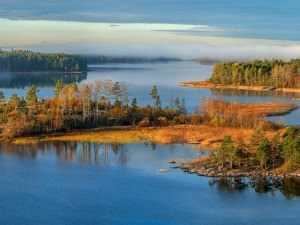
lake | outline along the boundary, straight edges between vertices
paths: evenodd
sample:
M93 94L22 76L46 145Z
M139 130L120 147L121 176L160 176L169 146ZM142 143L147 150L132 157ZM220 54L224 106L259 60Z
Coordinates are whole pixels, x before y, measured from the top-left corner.
M28 145L17 146L4 144L0 144L0 225L17 225L21 224L48 225L83 225L108 224L119 225L199 225L239 224L244 225L265 225L300 224L300 209L299 184L291 183L281 188L272 188L265 189L265 185L254 186L247 181L219 181L185 173L169 164L168 160L189 160L206 154L205 150L201 152L196 145L156 145L152 143L124 145L111 144L50 142L32 146ZM144 105L152 103L149 94L152 85L157 85L164 105L170 104L171 99L178 96L186 99L188 111L196 110L203 96L221 98L232 101L251 102L286 101L300 105L299 96L269 92L196 89L179 87L178 83L182 81L208 79L213 66L186 61L162 63L90 65L91 72L80 74L59 74L43 73L1 74L0 89L9 97L13 92L25 96L27 87L32 83L37 84L40 97L52 96L54 83L58 78L67 83L75 82L84 83L107 79L125 82L129 87L129 98L136 97L139 103ZM273 121L283 119L287 124L299 124L300 110L295 110L291 114L281 117L272 117Z
M176 61L173 62L130 64L126 63L120 64L89 65L90 71L86 73L78 74L40 73L0 73L0 90L4 92L7 97L15 93L22 96L26 95L26 91L32 83L38 86L40 97L48 97L53 96L53 90L56 80L60 79L67 83L77 82L78 83L91 83L97 80L104 80L121 81L128 85L129 98L136 97L139 104L144 105L151 104L152 101L149 93L153 85L158 85L159 92L163 105L170 105L172 99L176 97L185 98L188 111L193 111L197 109L203 97L223 98L228 101L253 102L267 102L274 101L295 103L300 106L300 94L291 94L268 92L224 90L195 89L177 86L182 81L204 80L209 78L213 67L212 65L205 65L191 61ZM300 124L300 108L287 115L278 117L269 118L274 121L283 121L287 124Z
M66 224L81 225L110 224L119 225L137 225L162 224L166 225L201 224L213 225L224 224L254 224L258 225L273 224L300 224L300 198L293 196L284 196L281 192L259 193L251 188L237 190L230 188L223 184L212 185L212 179L187 174L178 169L173 169L167 160L188 160L205 154L192 145L160 145L142 144L120 145L106 145L91 143L57 143L53 142L30 146L17 146L4 145L0 146L0 224L7 225L27 224L44 225L62 225ZM159 172L164 168L169 172Z

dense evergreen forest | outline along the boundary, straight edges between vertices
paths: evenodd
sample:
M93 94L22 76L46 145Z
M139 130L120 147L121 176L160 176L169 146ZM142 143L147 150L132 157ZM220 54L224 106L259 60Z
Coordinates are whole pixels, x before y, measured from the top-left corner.
M86 58L81 56L69 55L62 53L43 53L28 51L19 50L5 51L0 51L0 72L18 72L53 71L68 72L72 72L87 71L87 63Z
M282 60L257 60L249 62L231 62L220 64L216 64L215 66L210 80L214 83L218 84L229 85L233 84L234 85L259 86L265 86L277 88L300 88L300 59L295 59L287 62Z

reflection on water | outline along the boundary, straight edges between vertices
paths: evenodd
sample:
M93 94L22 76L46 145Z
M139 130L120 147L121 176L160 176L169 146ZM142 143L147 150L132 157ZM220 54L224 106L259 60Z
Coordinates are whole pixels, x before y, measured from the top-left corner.
M12 156L20 158L27 158L33 160L38 160L41 158L47 159L52 158L58 161L65 162L81 163L108 166L123 166L127 165L132 166L147 166L156 169L163 165L166 166L164 160L175 159L192 159L198 157L202 154L198 149L190 149L189 145L158 145L154 143L136 144L131 145L123 144L104 144L89 142L66 142L55 141L51 142L44 142L33 145L15 145L2 143L0 146L0 156ZM147 165L143 165L145 160L147 160Z
M163 148L168 147L170 153L174 153L174 159L176 159L182 154L186 160L187 159L195 158L203 154L203 151L196 151L197 154L188 154L193 152L188 145L186 149L181 149L176 145L163 146L150 143L136 145L116 144L103 144L88 142L46 142L35 145L22 145L0 144L0 155L11 155L16 156L19 158L28 158L34 160L38 160L42 157L47 158L51 158L55 155L54 159L61 162L70 162L105 166L109 167L114 165L125 166L129 163L144 167L143 163L150 164L147 166L160 166L164 164L156 164L155 160L160 161L166 160ZM208 179L209 186L216 187L219 192L231 192L244 191L251 188L258 193L271 193L275 194L278 190L289 199L295 196L300 196L300 180L291 178L282 180L278 178L267 178L259 177L255 179L241 178L218 178ZM156 159L152 160L146 155L156 155L162 159ZM135 158L135 156L140 154L140 157ZM130 158L132 162L128 162ZM146 157L148 159L144 161ZM167 162L165 161L165 167Z
M249 187L249 184L246 178L213 178L209 180L209 184L210 186L214 186L221 192L231 192L242 191Z
M240 178L214 178L209 181L209 185L216 187L219 191L224 192L230 192L243 191L249 188L253 188L257 193L263 194L270 193L274 194L279 191L287 198L292 198L300 195L300 179L294 178L286 178L284 179L268 177L249 178Z
M94 164L109 165L111 161L115 161L122 165L126 165L128 157L127 145L119 144L103 144L87 142L80 143L74 142L46 142L35 145L19 145L1 144L0 149L0 154L13 155L20 157L26 157L30 158L35 159L40 155L51 154L55 151L56 159L60 161L70 161L83 163Z
M286 92L267 91L263 91L245 90L225 89L211 89L212 95L217 96L244 96L263 97L268 97L281 98L296 99L300 99L300 93Z
M47 87L54 87L57 80L62 80L65 84L69 84L75 82L80 82L86 79L87 78L87 74L86 72L78 73L60 73L48 72L50 73L44 72L39 73L37 72L33 73L27 72L29 73L0 73L0 88L20 88L22 89L29 86L33 85L33 84L40 88Z

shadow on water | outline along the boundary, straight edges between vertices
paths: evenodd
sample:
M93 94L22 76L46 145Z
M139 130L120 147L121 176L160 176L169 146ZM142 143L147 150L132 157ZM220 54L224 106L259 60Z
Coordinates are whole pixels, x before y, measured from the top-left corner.
M35 85L39 87L54 87L57 80L61 80L66 84L68 84L76 82L80 82L86 79L87 79L87 74L86 72L78 73L64 73L46 72L42 72L40 73L37 72L33 73L1 73L0 76L0 88L24 88L34 84Z
M209 186L216 187L218 191L225 192L229 192L244 191L250 188L254 190L257 194L265 194L269 193L274 194L279 191L288 199L295 197L300 197L300 179L294 178L284 178L286 179L268 177L248 178L240 177L242 178L213 178L209 180Z

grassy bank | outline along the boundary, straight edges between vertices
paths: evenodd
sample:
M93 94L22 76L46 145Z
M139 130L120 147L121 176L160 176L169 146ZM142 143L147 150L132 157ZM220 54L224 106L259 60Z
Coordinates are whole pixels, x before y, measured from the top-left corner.
M225 135L230 135L236 141L243 137L244 141L249 139L253 133L253 129L214 127L202 125L180 125L176 126L142 128L128 127L107 128L103 129L83 130L75 132L65 133L60 133L46 136L26 137L18 138L13 141L14 144L35 144L46 141L87 141L101 143L122 143L122 144L151 142L163 144L184 143L194 143L199 145L204 148L216 148L223 139ZM269 131L265 134L270 137L274 135L275 131Z

